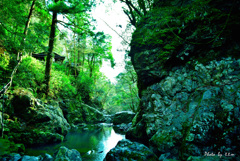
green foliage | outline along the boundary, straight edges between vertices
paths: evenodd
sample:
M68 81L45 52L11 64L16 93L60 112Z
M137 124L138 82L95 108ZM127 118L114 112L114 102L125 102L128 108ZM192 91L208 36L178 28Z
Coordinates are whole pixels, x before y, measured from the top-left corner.
M9 65L10 60L10 56L7 54L0 53L0 82L4 83L6 75ZM5 84L0 84L0 90L2 86L3 85ZM1 51L1 47L0 49Z
M4 0L0 2L1 7L0 14L1 16L0 21L0 39L2 43L6 49L9 53L16 53L25 49L25 51L29 52L33 52L42 47L44 46L38 46L38 43L42 44L46 43L46 36L49 26L49 22L50 14L47 12L43 1L38 1L35 6L36 6L36 10L34 10L34 17L31 22L28 28L28 36L24 35L24 31L26 23L28 19L29 10L32 3L32 1L22 1L14 0L10 1ZM37 26L41 24L43 28ZM23 42L25 37L25 43Z
M6 70L7 66L8 68L10 58L8 54L6 54L0 53L0 73L2 70Z
M81 98L84 102L89 103L91 99L90 97L90 93L92 93L93 85L94 87L94 82L93 78L89 77L90 76L83 73L82 73L80 74L79 74L76 81L77 93L77 94L81 96Z
M51 77L52 77L51 81L50 88L53 94L53 96L57 96L61 98L67 98L72 97L76 95L76 87L72 85L73 80L74 82L74 77L72 76L67 76L65 73L66 67L62 64L60 64L54 63Z
M23 144L15 144L14 142L8 141L10 140L0 138L0 156L5 154L16 153L24 152L25 150L25 148Z
M33 93L35 97L40 97L40 98L44 97L43 89L44 89L45 84L43 84L44 78L44 66L45 64L34 58L29 56L24 56L23 60L13 81L13 86L18 87L22 87L29 90ZM73 79L74 80L73 76L67 76L65 73L65 66L61 64L54 63L51 78L51 86L50 86L52 93L51 91L50 97L53 98L67 98L75 96L76 92L76 86L75 88L72 84Z

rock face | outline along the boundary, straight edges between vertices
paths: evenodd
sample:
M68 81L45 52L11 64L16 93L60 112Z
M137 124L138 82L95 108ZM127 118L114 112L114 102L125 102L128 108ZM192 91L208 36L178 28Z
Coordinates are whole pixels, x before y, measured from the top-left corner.
M108 152L106 157L105 160L108 161L126 161L130 160L143 161L157 161L158 159L156 155L148 148L144 145L136 142L132 142L126 139L118 142L117 146Z
M57 106L48 105L44 104L39 100L35 99L27 90L23 89L19 89L16 91L12 100L12 104L14 113L12 114L19 118L19 122L9 120L8 124L11 129L8 134L14 136L13 141L19 142L30 145L33 144L39 144L55 142L62 141L65 134L66 135L70 127L66 119L64 118L62 110Z
M212 0L208 1L194 0L187 0L183 1L177 0L170 0L159 4L164 4L155 10L149 11L147 15L140 20L132 37L130 56L136 72L138 76L138 87L140 91L147 88L148 86L158 82L163 78L168 75L168 71L175 66L181 66L192 60L197 60L202 63L206 63L211 60L219 60L223 57L232 56L239 57L240 48L239 43L238 28L240 28L239 18L240 16L240 1L230 1L218 0L218 2Z
M171 154L181 158L185 156L193 155L202 156L206 151L222 152L227 151L236 155L237 151L236 148L240 146L240 140L239 136L240 130L239 126L240 122L240 63L240 59L237 60L229 58L221 61L212 61L206 66L196 62L194 69L187 67L175 68L171 70L166 78L155 84L148 87L142 94L141 106L142 108L136 122L127 134L127 138L133 138L143 140L147 138L149 144L157 149L159 153L171 152Z
M124 123L126 124L131 123L133 118L134 118L135 115L136 114L130 111L121 111L123 112L119 112L115 114L114 113L113 120L113 124L116 125Z
M82 161L80 153L77 150L73 149L71 150L63 146L57 151L54 157L55 158L54 161Z
M155 153L159 155L170 153L169 158L174 158L182 160L186 160L192 156L204 156L205 152L222 153L229 152L232 156L228 159L235 159L234 157L239 156L237 149L240 145L239 133L240 115L240 61L239 57L240 49L237 31L240 27L240 23L237 19L240 15L240 7L239 2L229 2L220 0L216 3L212 0L203 2L198 0L193 1L174 1L174 5L167 4L163 7L148 13L140 22L137 26L132 38L130 56L133 64L138 76L138 85L141 98L139 110L133 120L133 124L131 128L127 133L126 138L143 142L153 148Z

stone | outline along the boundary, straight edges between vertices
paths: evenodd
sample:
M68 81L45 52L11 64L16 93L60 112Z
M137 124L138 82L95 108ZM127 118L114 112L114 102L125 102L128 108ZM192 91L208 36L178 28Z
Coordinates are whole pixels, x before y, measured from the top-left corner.
M126 133L132 125L132 123L127 124L123 123L122 124L114 125L113 128L116 133L122 134L126 134Z
M113 120L113 124L116 125L124 123L126 124L131 123L135 115L136 114L130 111L122 111L120 112L119 112L115 114L114 113Z
M82 161L80 153L76 150L75 149L71 149L71 150L65 147L66 146L61 146L58 151L54 154L54 159L55 157L54 161Z
M107 154L105 160L108 161L126 161L130 160L143 161L157 161L158 159L157 157L149 148L142 144L136 142L132 142L129 140L126 139L119 141L116 147L110 150Z
M16 161L19 161L22 157L20 154L14 153L12 153L7 156L8 157L2 158L0 160Z
M45 153L43 156L43 159L41 160L46 161L54 161L54 158L49 154Z
M42 159L42 157L40 156L32 156L24 155L21 160L22 161L41 161Z

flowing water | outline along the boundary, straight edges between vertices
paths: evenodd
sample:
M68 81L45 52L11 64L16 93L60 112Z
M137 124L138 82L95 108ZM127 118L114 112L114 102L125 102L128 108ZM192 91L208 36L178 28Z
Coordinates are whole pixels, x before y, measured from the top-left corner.
M101 124L101 126L90 126L69 132L66 136L64 142L57 144L53 144L47 145L28 148L26 150L26 154L28 155L37 156L41 154L47 153L52 155L58 150L60 146L65 146L70 149L75 149L79 151L84 161L102 161L110 150L115 147L118 142L119 141L125 138L125 136L120 134L115 133L115 132L112 127L106 124Z

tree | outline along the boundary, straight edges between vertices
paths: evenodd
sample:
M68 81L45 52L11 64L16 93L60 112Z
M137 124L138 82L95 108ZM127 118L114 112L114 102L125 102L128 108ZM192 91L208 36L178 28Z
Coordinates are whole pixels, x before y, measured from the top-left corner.
M50 34L49 39L49 44L48 49L46 62L45 75L45 80L46 88L45 92L47 96L49 92L50 82L51 68L53 60L54 55L53 52L54 43L56 27L57 19L57 11L53 11L52 22ZM57 0L53 1L56 3L59 1Z
M67 27L69 26L73 26L75 25L73 21L70 21L70 23L57 20L57 14L60 13L64 15L67 14L75 14L81 12L86 12L91 6L87 3L88 1L71 0L71 1L65 0L67 1L59 0L54 0L53 4L50 4L49 6L49 10L52 11L53 14L52 18L52 22L50 34L49 39L49 44L48 48L46 64L45 75L45 81L46 87L45 91L46 95L47 96L49 92L50 84L51 68L54 55L53 51L55 35L56 30L56 26L57 22L58 22ZM71 18L66 15L66 18L67 16L69 21L70 19ZM85 3L85 7L84 5Z
M31 5L28 17L26 23L24 30L24 34L26 37L28 29L30 24L30 22L33 12L35 4L35 1L37 0L33 0L32 3L32 5ZM24 40L25 42L25 37Z

